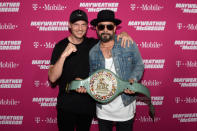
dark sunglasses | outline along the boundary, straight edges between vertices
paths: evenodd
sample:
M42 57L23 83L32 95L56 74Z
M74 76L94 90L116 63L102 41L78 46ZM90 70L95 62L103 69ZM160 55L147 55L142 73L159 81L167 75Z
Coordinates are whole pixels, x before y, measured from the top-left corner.
M101 24L99 25L98 26L98 30L101 31L105 29L106 26L107 28L107 29L111 31L112 30L114 29L114 25L110 24L106 25Z

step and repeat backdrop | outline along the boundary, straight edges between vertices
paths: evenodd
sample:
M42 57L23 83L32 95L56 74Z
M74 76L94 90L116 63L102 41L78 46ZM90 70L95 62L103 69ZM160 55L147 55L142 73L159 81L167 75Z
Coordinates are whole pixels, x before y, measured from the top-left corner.
M89 21L97 16L98 11L105 9L113 10L118 18L122 20L122 24L118 27L117 33L125 31L130 35L137 44L141 53L145 67L145 71L141 83L148 87L151 92L153 104L156 110L155 122L153 123L148 114L148 110L145 97L138 97L137 102L137 109L134 126L134 131L167 131L165 130L193 131L197 130L197 0L0 0L0 131L35 131L54 131L58 130L57 126L56 107L58 87L52 88L48 80L48 70L52 51L56 43L69 35L68 23L70 13L76 9L81 9L88 13ZM89 25L87 37L97 37L95 30ZM91 131L98 131L98 123L96 119L92 121Z

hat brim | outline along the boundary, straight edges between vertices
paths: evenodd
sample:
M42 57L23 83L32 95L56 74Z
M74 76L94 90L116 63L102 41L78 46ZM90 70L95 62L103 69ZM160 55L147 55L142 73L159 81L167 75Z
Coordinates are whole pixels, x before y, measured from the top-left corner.
M90 23L91 25L96 26L98 26L96 25L100 22L112 22L116 24L114 25L119 25L122 21L118 19L93 19Z
M81 20L84 21L88 23L88 20L82 17L81 18L79 17L77 18L75 18L69 21L72 23L76 23L74 22L79 21Z

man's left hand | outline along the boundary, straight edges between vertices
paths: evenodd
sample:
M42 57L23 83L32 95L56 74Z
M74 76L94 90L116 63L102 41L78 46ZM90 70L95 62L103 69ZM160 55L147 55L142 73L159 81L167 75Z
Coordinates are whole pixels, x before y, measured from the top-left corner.
M117 40L118 42L120 38L122 38L121 45L121 46L125 48L127 44L127 47L131 46L130 45L130 41L132 45L133 44L133 40L126 32L122 32L117 36Z
M136 93L131 90L127 89L126 90L125 88L124 93L129 94L134 94Z
M127 89L126 90L125 88L124 93L129 94L134 94L136 93L131 90ZM130 79L129 81L131 84L134 83L134 79Z

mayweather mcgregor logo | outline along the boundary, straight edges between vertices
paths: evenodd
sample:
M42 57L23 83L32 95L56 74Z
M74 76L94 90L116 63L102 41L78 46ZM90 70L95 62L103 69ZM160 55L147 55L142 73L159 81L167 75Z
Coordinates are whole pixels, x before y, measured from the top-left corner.
M39 31L68 31L68 22L66 21L31 21L30 25L31 27L35 27L38 28Z
M24 79L0 79L0 88L21 88L23 80Z
M175 9L176 8L180 8L182 11L182 13L197 13L197 4L181 3L176 3Z
M32 60L32 65L36 65L41 69L49 69L50 60Z
M176 83L177 83L182 87L197 87L197 78L174 78L173 82Z
M42 107L55 107L57 103L57 98L53 97L48 98L50 97L42 97L44 98L40 97L34 97L32 100L33 103L37 103Z
M137 30L135 31L164 31L165 29L166 21L129 21L128 24L128 26L131 26Z
M197 41L193 41L183 40L177 40L174 42L174 46L175 45L179 46L182 50L197 50Z
M98 12L102 10L108 9L109 10L113 10L111 11L117 12L119 4L120 3L108 3L104 2L102 3L80 3L79 7L81 8L85 8L87 11L88 12Z
M165 60L166 59L144 59L143 61L146 69L163 69L164 68Z
M19 12L20 2L0 2L0 12Z
M175 119L179 120L180 123L187 122L185 123L197 122L197 113L190 113L180 114L176 113L178 114L173 114L172 118Z
M20 48L22 41L14 41L10 40L8 41L0 41L0 50L20 50Z
M164 97L165 96L151 96L151 100L153 105L162 106L163 105ZM136 105L143 106L144 105L148 105L146 103L150 100L146 97L137 97L137 100Z
M1 115L0 118L0 125L22 125L23 121L23 117L25 116L14 116L10 115L12 116L5 115Z

